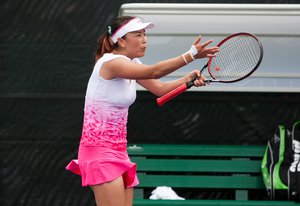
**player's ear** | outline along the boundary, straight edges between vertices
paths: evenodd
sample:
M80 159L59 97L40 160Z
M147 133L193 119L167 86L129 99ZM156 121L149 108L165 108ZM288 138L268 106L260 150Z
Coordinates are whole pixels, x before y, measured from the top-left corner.
M118 38L117 41L119 46L123 48L125 48L126 44L125 45L125 40L122 38Z

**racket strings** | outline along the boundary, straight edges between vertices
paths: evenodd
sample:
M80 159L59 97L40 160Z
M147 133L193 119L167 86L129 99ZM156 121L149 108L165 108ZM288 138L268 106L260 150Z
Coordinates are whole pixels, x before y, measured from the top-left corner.
M209 71L212 76L217 79L224 81L234 81L242 78L249 74L254 69L255 69L260 59L261 54L261 50L260 45L254 37L250 36L236 36L231 38L226 41L220 46L220 50L217 55L217 56L212 59L209 65Z

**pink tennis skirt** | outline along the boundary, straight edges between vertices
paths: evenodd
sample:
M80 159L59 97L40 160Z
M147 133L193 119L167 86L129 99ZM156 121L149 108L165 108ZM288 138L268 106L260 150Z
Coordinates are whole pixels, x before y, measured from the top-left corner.
M131 162L129 158L126 150L124 151L114 150L109 148L96 146L79 146L78 160L73 160L67 165L66 169L78 175L81 175L82 181L82 186L87 186L96 185L112 181L122 176L126 188L130 188L140 184L136 174L136 164Z

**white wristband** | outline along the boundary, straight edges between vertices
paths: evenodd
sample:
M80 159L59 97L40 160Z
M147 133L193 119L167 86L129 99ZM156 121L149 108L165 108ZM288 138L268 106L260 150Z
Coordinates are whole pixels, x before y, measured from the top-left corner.
M196 45L192 45L189 51L188 51L192 57L194 59L195 59L194 56L198 54L198 51L196 47L194 46Z
M190 51L189 54L194 61L195 59L195 58Z
M182 54L183 59L186 64L188 64L188 63L184 55L186 54Z

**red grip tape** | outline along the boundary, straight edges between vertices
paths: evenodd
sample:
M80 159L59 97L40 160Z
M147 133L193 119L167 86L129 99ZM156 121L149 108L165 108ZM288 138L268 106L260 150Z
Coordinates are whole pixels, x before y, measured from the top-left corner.
M186 84L184 84L171 91L163 96L159 98L157 98L157 103L160 107L161 106L167 102L180 94L184 92L188 89Z

